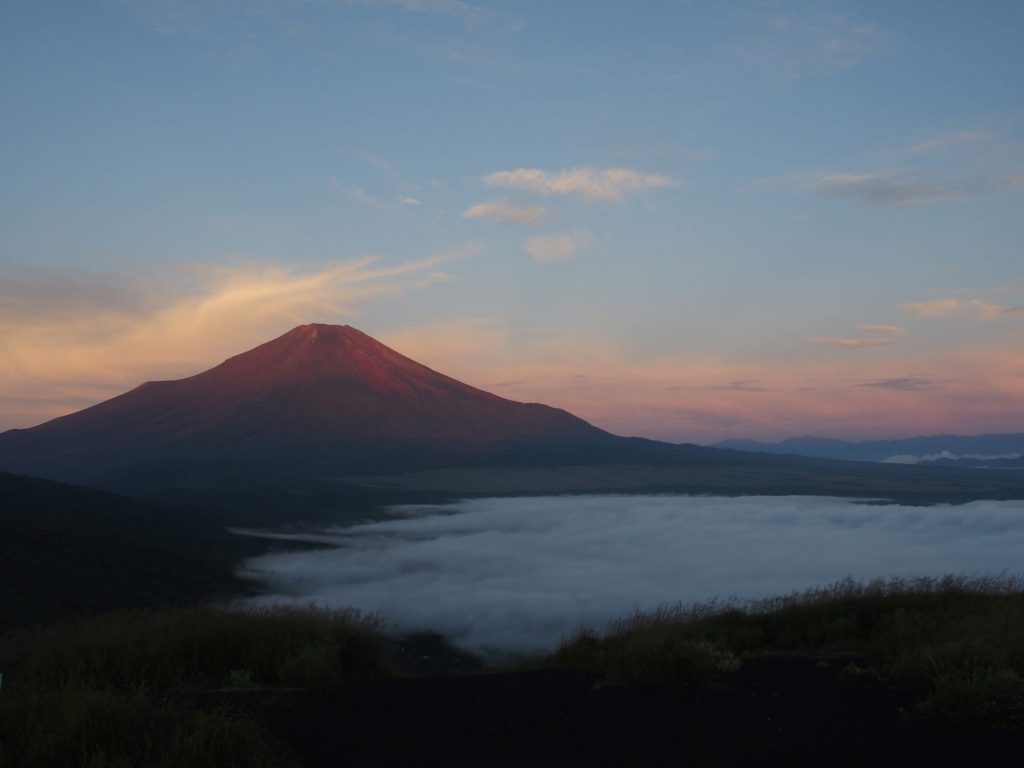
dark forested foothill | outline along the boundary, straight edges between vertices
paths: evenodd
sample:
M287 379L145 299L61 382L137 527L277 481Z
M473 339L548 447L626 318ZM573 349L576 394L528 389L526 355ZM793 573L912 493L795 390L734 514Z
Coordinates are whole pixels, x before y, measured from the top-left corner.
M0 629L38 622L48 622L83 613L203 599L240 593L252 588L234 575L242 557L266 550L266 542L232 535L205 513L48 481L0 473Z

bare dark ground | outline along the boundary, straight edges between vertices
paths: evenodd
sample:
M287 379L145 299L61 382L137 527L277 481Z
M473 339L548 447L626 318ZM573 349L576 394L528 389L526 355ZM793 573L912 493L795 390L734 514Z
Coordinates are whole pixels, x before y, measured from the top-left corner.
M365 681L307 690L235 692L212 695L208 704L227 704L249 713L286 745L301 766L530 766L553 765L620 766L794 765L835 766L1020 766L1024 760L1024 733L994 729L938 727L912 722L905 715L913 700L869 683L849 682L838 675L844 661L772 657L751 660L716 688L699 690L617 688L598 685L587 673L562 669Z

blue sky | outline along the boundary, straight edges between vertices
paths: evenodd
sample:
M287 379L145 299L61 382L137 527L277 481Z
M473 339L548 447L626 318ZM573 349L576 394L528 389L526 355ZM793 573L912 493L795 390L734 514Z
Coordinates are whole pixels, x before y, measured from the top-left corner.
M465 3L454 0L84 0L5 4L0 13L0 351L10 364L0 383L0 427L26 426L111 396L147 379L186 376L302 322L349 322L427 364L505 396L563 406L613 431L679 440L819 434L859 437L935 432L1023 431L1024 215L1024 5L1018 2L835 2Z

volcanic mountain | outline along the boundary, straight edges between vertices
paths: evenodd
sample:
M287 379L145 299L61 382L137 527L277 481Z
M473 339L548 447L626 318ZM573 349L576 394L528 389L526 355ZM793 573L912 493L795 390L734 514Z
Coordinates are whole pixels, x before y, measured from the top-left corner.
M514 402L463 384L409 359L350 326L305 325L185 380L148 382L123 395L35 427L0 434L0 471L31 475L179 502L285 519L296 509L330 510L470 493L603 492L616 491L730 493L804 493L901 497L927 501L1024 497L1024 477L949 468L935 469L762 454L620 437L603 431L565 411L543 405Z
M528 454L548 456L615 441L615 437L562 410L543 405L514 402L461 383L409 359L351 326L308 324L187 379L144 383L131 391L94 406L26 430L12 430L0 436L0 468L78 482L92 482L144 466L212 464L276 467L309 474L464 464Z

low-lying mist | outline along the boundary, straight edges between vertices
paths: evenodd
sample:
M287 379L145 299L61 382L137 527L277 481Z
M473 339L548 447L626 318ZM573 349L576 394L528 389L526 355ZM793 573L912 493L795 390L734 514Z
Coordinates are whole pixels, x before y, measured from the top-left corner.
M249 560L244 574L263 582L270 593L258 601L347 606L381 614L397 631L438 631L466 649L481 652L547 650L582 624L600 628L613 619L663 604L756 598L808 588L845 578L936 576L953 573L996 575L1024 571L1024 502L981 501L959 506L912 507L819 497L601 496L474 499L445 506L394 507L404 518L318 532L307 538L337 544L337 548L268 555Z

